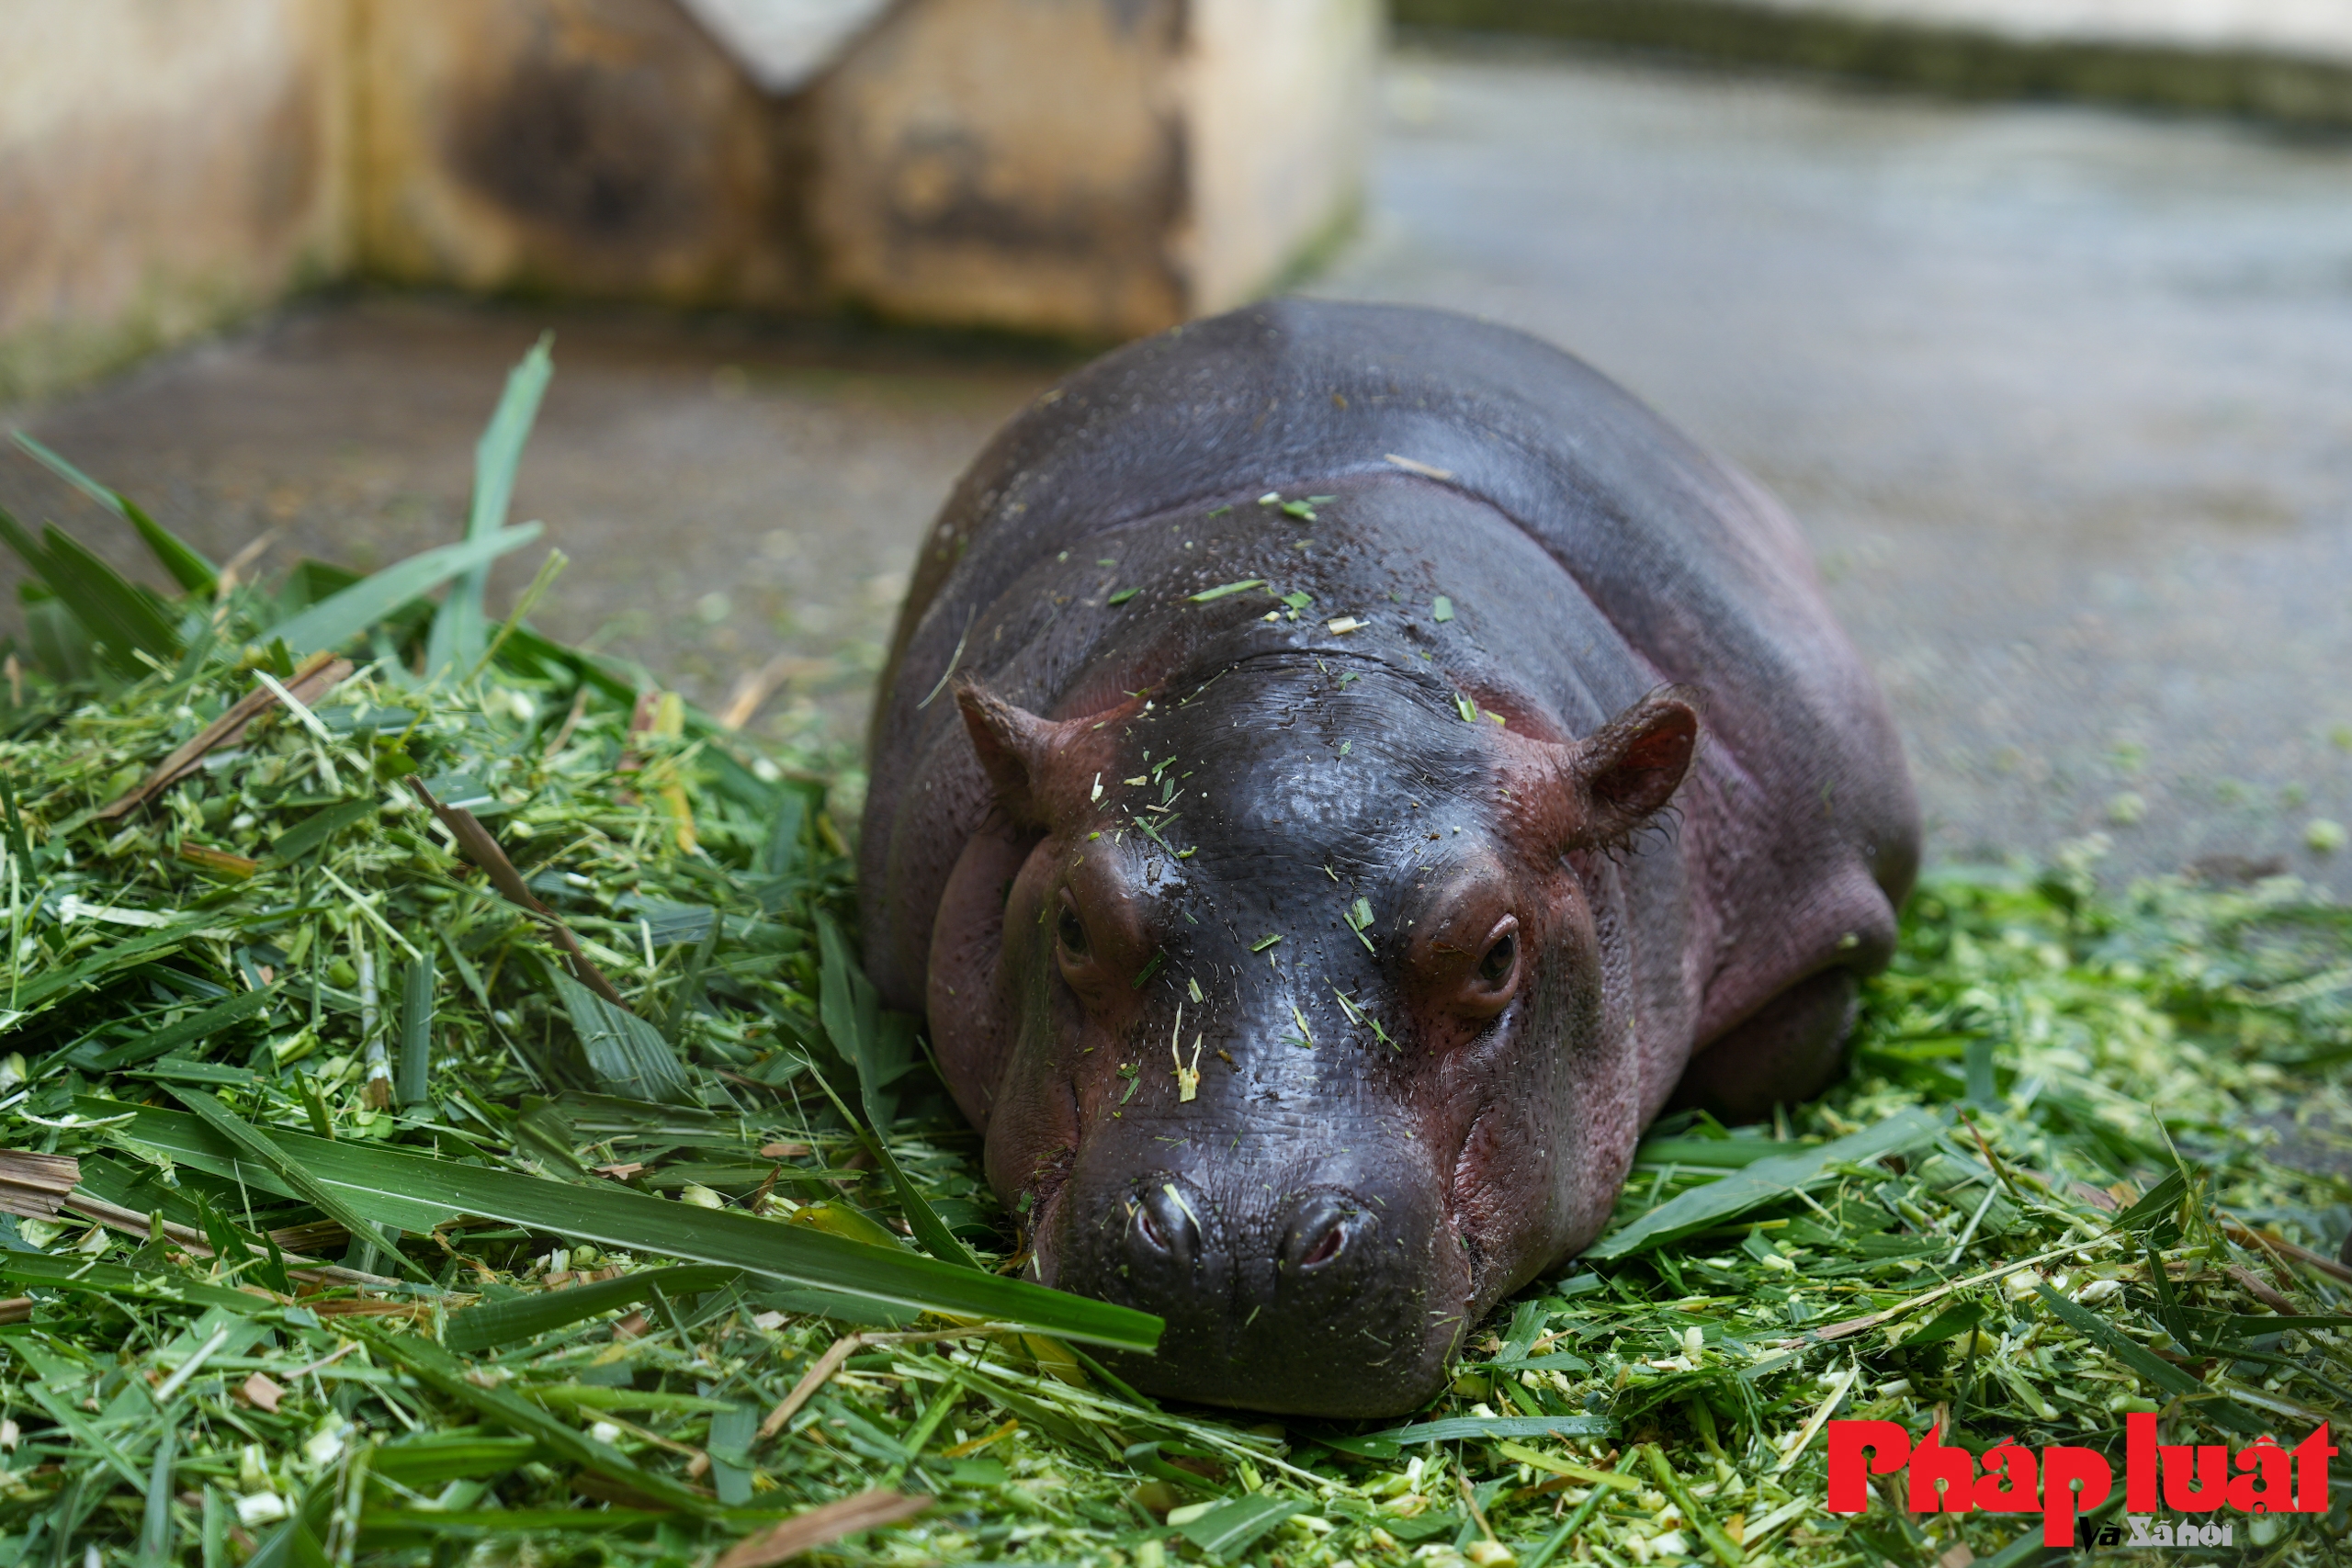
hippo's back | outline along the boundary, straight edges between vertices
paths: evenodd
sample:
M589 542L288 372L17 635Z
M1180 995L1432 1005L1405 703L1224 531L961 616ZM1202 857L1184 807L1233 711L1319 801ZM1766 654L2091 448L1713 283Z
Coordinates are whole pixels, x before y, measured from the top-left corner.
M1760 491L1580 361L1526 334L1450 312L1290 299L1257 305L1130 345L1083 370L1012 421L965 475L925 542L886 671L871 739L872 779L862 853L869 964L885 993L912 1002L923 987L883 933L919 923L972 822L936 819L916 763L957 724L952 703L922 701L952 669L961 637L1034 562L1136 519L1245 491L1297 493L1346 475L1408 470L1431 477L1503 513L1539 543L1662 678L1700 692L1710 738L1712 810L1730 812L1706 850L1702 877L1726 944L1771 940L1776 903L1824 883L1871 882L1899 903L1916 860L1916 813L1898 744L1876 687L1826 611L1796 529ZM891 846L930 833L951 839L940 873L917 873Z

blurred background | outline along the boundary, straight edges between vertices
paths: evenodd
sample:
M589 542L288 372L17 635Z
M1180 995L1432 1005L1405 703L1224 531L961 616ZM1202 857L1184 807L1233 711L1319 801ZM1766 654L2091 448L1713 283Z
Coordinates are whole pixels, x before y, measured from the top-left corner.
M306 554L369 568L458 534L474 441L515 357L551 327L558 368L514 501L574 562L537 618L717 705L764 692L752 725L770 736L854 747L914 543L956 473L1004 417L1101 347L1279 289L1442 305L1510 321L1579 353L1775 490L1809 530L1836 609L1884 681L1909 744L1936 854L2041 853L2102 833L2111 874L2182 869L2220 880L2290 871L2352 891L2352 8L2335 0L14 0L0 70L0 427L23 426L221 559L265 539L264 571ZM126 529L11 447L0 449L0 505L33 525L53 518L134 574L148 569ZM514 557L492 592L510 596L537 563Z

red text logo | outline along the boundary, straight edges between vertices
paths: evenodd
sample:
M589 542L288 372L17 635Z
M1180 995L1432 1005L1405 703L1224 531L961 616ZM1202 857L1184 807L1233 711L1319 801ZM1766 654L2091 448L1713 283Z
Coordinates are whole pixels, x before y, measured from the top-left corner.
M2042 1513L2045 1546L2073 1547L2075 1516L2102 1505L2113 1491L2112 1470L2101 1452L2086 1447L2049 1446L2037 1451L2007 1440L1977 1455L1941 1443L1934 1427L1916 1445L1902 1425L1887 1420L1833 1420L1828 1423L1827 1506L1834 1513L1860 1514L1870 1506L1869 1476L1907 1472L1907 1507L1912 1511ZM2150 1515L2161 1507L2189 1513L2325 1513L2328 1509L2328 1461L2336 1455L2324 1423L2290 1451L2266 1435L2234 1452L2228 1445L2162 1445L2155 1415L2137 1414L2126 1417L2126 1514Z

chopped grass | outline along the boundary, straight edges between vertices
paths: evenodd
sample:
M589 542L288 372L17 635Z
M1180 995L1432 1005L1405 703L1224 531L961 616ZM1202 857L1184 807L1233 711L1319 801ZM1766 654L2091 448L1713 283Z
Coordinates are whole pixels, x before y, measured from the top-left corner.
M0 716L0 919L11 953L1 1002L0 1562L675 1562L750 1568L807 1547L851 1562L1247 1561L1298 1568L1387 1562L1860 1564L2039 1560L2035 1516L1826 1513L1822 1427L1830 1416L1893 1418L1979 1450L2001 1437L2119 1450L2125 1413L2161 1411L2169 1442L2298 1437L2352 1402L2346 1274L2326 1261L2352 1220L2352 1184L2270 1159L2280 1126L2352 1126L2352 915L2282 880L2223 891L2168 881L2102 897L2080 852L2051 871L1947 867L1912 902L1896 967L1868 988L1851 1077L1761 1129L1679 1117L1651 1131L1609 1233L1589 1258L1502 1306L1432 1406L1387 1425L1276 1421L1141 1400L1091 1359L1088 1342L1148 1343L1149 1320L1018 1285L1019 1242L908 1021L881 1013L854 964L846 851L817 758L764 753L591 659L480 620L474 555L457 555L461 623L444 629L408 574L319 614L361 583L311 564L272 591L187 574L174 601L81 571L90 557L24 536L43 575ZM295 713L280 701L142 807L99 815L228 706L300 673L274 628L291 621L358 667ZM2256 1562L2314 1568L2344 1552L2343 1483L2334 1514L2237 1521ZM469 819L508 864L469 860ZM472 537L500 540L498 509L476 508ZM513 463L512 422L483 458Z

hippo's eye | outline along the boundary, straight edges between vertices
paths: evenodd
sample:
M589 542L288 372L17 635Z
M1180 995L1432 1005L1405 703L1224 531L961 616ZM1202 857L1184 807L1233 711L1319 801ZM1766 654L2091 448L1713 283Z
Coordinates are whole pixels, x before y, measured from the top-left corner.
M1064 953L1072 960L1082 961L1090 956L1090 947L1084 924L1072 902L1066 897L1059 908L1057 925L1057 935Z
M1487 988L1499 988L1509 981L1516 964L1517 947L1515 930L1506 929L1494 939L1480 961L1477 971L1480 979Z
M1513 915L1505 912L1490 930L1469 975L1464 977L1458 996L1460 1003L1476 1014L1490 1016L1508 1005L1519 983L1519 922Z
M1515 908L1521 896L1499 866L1473 860L1439 895L1417 911L1408 936L1401 979L1424 1010L1419 1026L1431 1051L1468 1043L1508 1011L1526 983L1534 960Z

